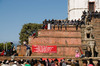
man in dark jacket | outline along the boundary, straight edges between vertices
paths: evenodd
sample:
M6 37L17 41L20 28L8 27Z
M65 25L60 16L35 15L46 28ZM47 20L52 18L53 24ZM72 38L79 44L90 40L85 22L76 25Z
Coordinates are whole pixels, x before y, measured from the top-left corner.
M30 46L27 44L26 44L25 40L23 43L26 47L26 56L30 56Z

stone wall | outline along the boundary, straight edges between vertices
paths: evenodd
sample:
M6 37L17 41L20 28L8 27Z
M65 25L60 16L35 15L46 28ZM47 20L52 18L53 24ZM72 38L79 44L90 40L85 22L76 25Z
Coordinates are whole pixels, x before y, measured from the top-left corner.
M81 36L82 36L82 48L85 54L85 51L89 50L89 48L94 51L93 52L95 51L98 52L98 56L100 57L100 19L97 18L92 18L91 22L89 23L89 25L83 25L81 29ZM87 38L87 34L90 34L90 38ZM94 55L92 55L94 57ZM93 43L93 44L92 44ZM94 54L94 53L93 53Z
M99 58L100 56L100 19L96 18L97 19L93 18L92 21L92 23L90 24L92 24L94 29L93 30L93 34L95 39L96 45L96 49L98 53Z

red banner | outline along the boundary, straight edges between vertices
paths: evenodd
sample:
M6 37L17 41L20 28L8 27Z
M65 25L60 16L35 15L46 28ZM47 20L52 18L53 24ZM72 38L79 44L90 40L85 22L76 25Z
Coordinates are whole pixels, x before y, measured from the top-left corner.
M43 53L57 53L57 46L42 46L36 45L32 45L32 52Z

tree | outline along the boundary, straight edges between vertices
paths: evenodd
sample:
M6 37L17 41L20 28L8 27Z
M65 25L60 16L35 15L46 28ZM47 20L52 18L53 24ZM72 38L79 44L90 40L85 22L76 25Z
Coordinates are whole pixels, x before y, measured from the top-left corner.
M4 51L2 50L10 50L11 48L11 42L6 42L8 43L0 43L0 52ZM7 45L7 49L6 48Z
M20 42L22 45L24 40L25 41L28 43L28 37L31 36L35 31L36 33L36 37L38 34L37 33L38 29L41 29L42 25L42 24L29 23L28 24L24 24L22 28L20 34L19 32L20 38L19 36Z
M0 52L4 50L4 44L2 43L0 43Z
M11 42L7 42L6 45L7 43L7 49L10 50L11 50Z

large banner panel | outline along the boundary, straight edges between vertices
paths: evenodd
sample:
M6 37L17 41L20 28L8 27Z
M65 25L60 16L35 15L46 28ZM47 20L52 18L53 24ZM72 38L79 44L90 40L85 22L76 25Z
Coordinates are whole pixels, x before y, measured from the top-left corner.
M36 45L32 45L32 52L43 53L57 53L57 46L44 46Z

